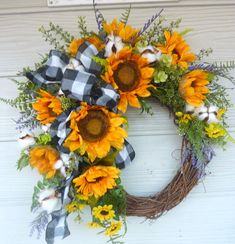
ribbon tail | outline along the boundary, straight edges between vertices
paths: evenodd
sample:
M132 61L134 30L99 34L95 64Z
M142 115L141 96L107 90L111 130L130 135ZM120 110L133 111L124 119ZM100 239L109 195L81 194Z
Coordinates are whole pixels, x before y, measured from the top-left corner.
M65 186L65 187L62 193L62 206L60 210L56 211L54 211L51 215L52 219L48 224L46 230L46 240L47 244L54 244L55 239L63 239L70 235L70 232L68 228L67 219L68 214L66 210L65 211L65 207L71 200L69 197L69 191L72 179L72 176L68 176Z
M126 166L130 164L135 157L135 152L133 148L129 142L125 140L123 149L120 151L116 157L115 162L116 162L116 166L121 169L125 168Z

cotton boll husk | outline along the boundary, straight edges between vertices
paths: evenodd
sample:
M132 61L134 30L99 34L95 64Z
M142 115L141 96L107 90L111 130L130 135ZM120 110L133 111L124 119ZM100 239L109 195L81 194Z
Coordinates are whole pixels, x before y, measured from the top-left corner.
M208 118L209 117L208 113L201 113L203 114L198 115L198 119L202 121Z

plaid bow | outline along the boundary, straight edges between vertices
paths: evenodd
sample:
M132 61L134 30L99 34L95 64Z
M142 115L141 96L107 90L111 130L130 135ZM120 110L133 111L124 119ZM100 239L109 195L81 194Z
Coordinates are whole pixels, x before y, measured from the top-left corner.
M64 54L60 52L55 50L51 50L49 54L49 57L45 65L40 68L36 71L34 72L30 72L26 73L26 77L34 83L39 86L41 86L44 84L49 85L47 84L57 83L61 83L61 81L63 77L63 70L65 67L69 62L69 58Z
M115 91L111 85L104 82L100 80L97 76L101 71L101 66L92 60L92 56L101 56L104 54L98 51L94 45L88 42L83 42L80 46L77 53L76 58L78 60L84 65L85 71L81 71L66 69L64 76L62 80L62 84L61 88L65 95L70 98L81 101L84 101L91 105L97 104L95 105L105 106L112 110L116 111L118 102L120 98L119 94Z

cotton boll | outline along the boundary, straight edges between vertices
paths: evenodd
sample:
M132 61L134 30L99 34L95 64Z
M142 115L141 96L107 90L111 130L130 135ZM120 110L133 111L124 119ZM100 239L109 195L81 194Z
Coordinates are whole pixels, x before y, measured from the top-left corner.
M36 141L35 142L34 134L31 132L27 130L26 130L22 132L21 131L20 136L18 140L19 145L21 149L26 149L30 146L34 145Z
M199 115L203 113L207 113L208 111L208 109L204 104L199 107L195 108L195 114L198 115Z
M212 105L208 108L208 112L211 113L216 113L218 111L218 107L214 105Z
M210 113L209 116L209 118L207 122L208 124L213 123L217 123L218 121L217 117L215 113Z
M119 36L109 35L107 38L107 43L105 47L105 57L109 57L110 56L114 53L116 53L120 51L124 47L124 43L123 43L121 38Z
M161 57L161 51L158 49L150 45L148 46L143 48L139 48L139 52L141 53L141 56L147 59L149 63L152 63L156 61L159 61Z
M198 114L198 119L202 121L205 120L207 120L208 116L208 113L203 113L199 115Z
M186 104L185 108L185 112L188 113L192 113L192 115L195 111L195 109L196 107L189 104Z
M68 165L70 160L70 154L62 153L61 152L60 157L61 159L65 165Z
M49 131L51 124L45 124L47 125L42 125L42 127L41 127L44 132L47 133Z
M59 96L63 96L64 94L64 92L60 89L59 88L58 95Z
M59 160L57 160L54 166L55 169L59 169L63 166L63 162L60 158Z
M47 189L40 192L38 196L38 200L40 204L42 209L46 211L47 211L48 215L49 214L54 211L60 209L62 204L61 205L61 200L58 196L58 195L55 190L56 189L51 188L49 189Z
M80 63L77 59L71 58L70 59L69 64L65 67L64 71L64 73L66 69L70 69L80 71L85 71L85 68Z

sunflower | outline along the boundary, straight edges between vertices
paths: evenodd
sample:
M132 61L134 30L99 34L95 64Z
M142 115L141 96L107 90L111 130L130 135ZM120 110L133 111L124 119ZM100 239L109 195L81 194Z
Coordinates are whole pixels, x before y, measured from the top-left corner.
M107 236L112 236L118 233L122 227L122 221L112 221L110 226L106 229L105 234Z
M69 135L65 141L64 146L68 148L71 151L79 150L81 155L87 154L89 159L93 162L97 157L102 158L106 156L109 152L111 147L113 147L120 151L123 147L124 140L127 136L126 131L121 127L126 121L124 118L117 114L109 111L104 107L98 106L92 106L82 103L81 109L77 112L72 112L71 117L70 127L72 131Z
M209 84L208 77L208 73L201 70L194 70L185 75L179 85L179 91L181 96L185 99L187 103L193 106L198 107L201 105L206 98L205 94L209 93L209 89L205 85Z
M37 168L41 175L42 174L46 174L46 177L49 178L53 177L55 174L56 173L55 164L59 158L59 154L57 150L56 150L50 146L36 146L29 151L29 162L31 166Z
M87 41L95 46L99 51L103 49L105 46L105 44L96 36L91 36L81 39L73 39L68 48L68 50L71 56L75 57L80 46L83 42Z
M115 19L110 23L109 24L105 22L103 25L103 28L105 32L109 35L119 36L122 40L124 42L128 42L137 34L139 30L137 29L132 28L130 25L125 25L124 23L120 22L118 23L116 19Z
M147 97L151 95L151 94L148 88L151 87L150 83L154 72L153 68L148 67L148 61L144 58L137 54L132 54L132 48L125 47L119 52L115 55L114 54L107 59L108 63L106 73L102 77L106 82L111 84L120 94L120 101L118 105L118 109L124 113L127 109L128 103L133 107L140 108L140 103L138 97Z
M165 43L163 44L158 44L157 47L161 50L163 54L168 54L172 56L172 64L174 65L178 64L180 67L185 69L188 67L188 63L195 61L196 57L196 55L195 54L190 52L190 48L189 46L178 32L169 33L171 32L165 30L164 34L165 38Z
M77 188L77 192L82 194L87 197L91 196L95 196L97 198L102 196L106 193L108 189L112 189L116 186L116 182L115 180L119 177L120 171L120 170L115 167L111 166L92 166L84 173L78 177L73 180L73 182Z
M42 125L43 124L47 124L51 123L55 120L57 116L63 112L61 102L58 98L43 90L40 90L39 93L40 97L36 97L37 101L32 104L33 109L37 111L37 115L36 119L40 121Z
M102 206L94 207L92 212L93 216L101 221L101 222L104 221L112 219L115 215L115 211L113 210L113 206L111 205L106 205Z

